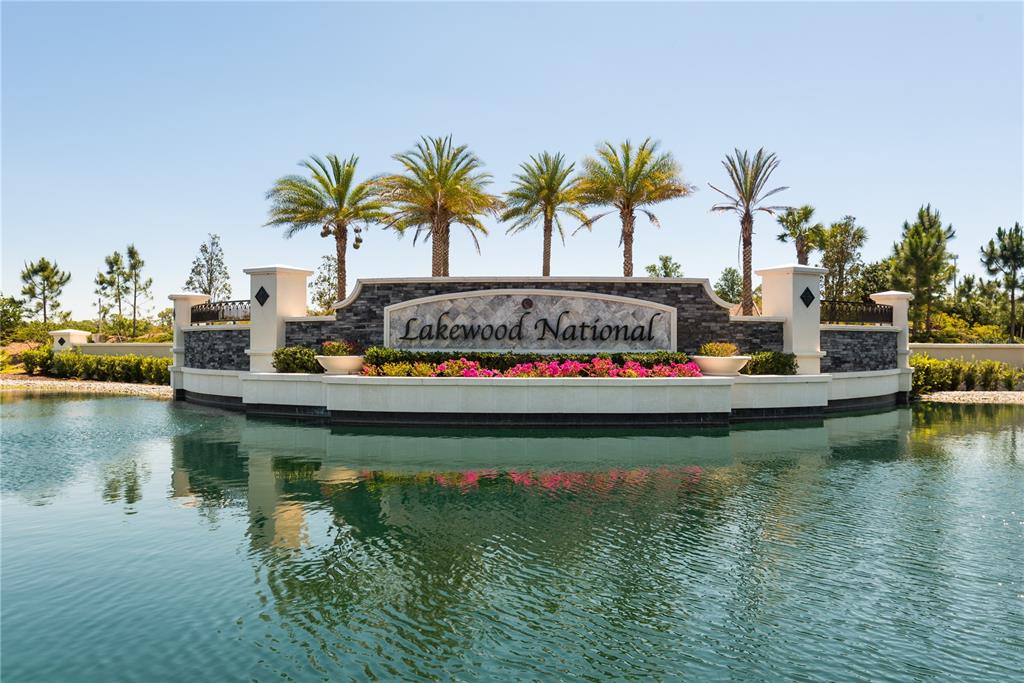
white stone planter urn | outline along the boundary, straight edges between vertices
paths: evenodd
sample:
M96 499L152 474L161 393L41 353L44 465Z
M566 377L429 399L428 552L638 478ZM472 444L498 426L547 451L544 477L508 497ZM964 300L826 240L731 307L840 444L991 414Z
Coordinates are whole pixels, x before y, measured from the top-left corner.
M736 376L751 358L750 356L704 356L696 355L690 357L699 367L703 375L712 376Z
M323 355L316 355L315 358L324 369L327 374L353 375L362 373L363 363L363 355L341 355L337 356Z

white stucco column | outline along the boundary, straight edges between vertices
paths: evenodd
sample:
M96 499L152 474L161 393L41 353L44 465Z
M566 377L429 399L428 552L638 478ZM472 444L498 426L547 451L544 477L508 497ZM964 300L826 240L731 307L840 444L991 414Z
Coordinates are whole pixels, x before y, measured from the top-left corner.
M910 350L909 319L909 306L914 294L908 292L894 291L887 291L870 295L872 300L876 303L882 305L893 306L893 325L899 330L897 336L897 367L901 370L899 391L908 393L911 389L911 376L913 371L909 363Z
M184 352L184 337L183 328L191 325L191 308L196 305L205 303L210 300L210 295L195 293L178 293L169 295L168 299L172 301L173 309L173 331L172 350L173 362L170 368L171 387L175 390L183 389L182 369L185 363Z
M755 272L762 277L762 315L784 317L784 351L795 354L798 362L798 374L820 374L820 360L823 355L820 348L820 282L827 269L795 264L762 269Z
M274 350L283 346L285 341L285 317L304 317L307 312L307 280L313 271L280 265L274 265L243 270L250 276L250 302L251 308L250 331L250 347L247 352L250 358L250 372L273 372L272 355Z
M49 331L52 341L53 350L55 353L73 351L77 346L87 344L90 334L86 331L71 329Z

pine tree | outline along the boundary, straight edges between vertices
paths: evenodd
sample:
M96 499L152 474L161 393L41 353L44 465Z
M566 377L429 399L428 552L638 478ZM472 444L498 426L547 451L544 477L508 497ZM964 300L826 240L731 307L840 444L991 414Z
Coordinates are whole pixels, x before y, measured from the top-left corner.
M201 293L209 295L213 301L228 299L231 295L230 276L225 263L224 255L219 236L215 234L208 234L208 239L201 244L198 255L194 259L185 287L188 291Z
M71 277L69 273L60 270L56 262L50 262L44 256L37 261L26 263L20 277L24 284L21 293L33 307L33 313L41 313L43 322L48 322L51 314L55 314L60 308L59 298L65 285L70 281Z
M915 223L904 222L901 241L893 246L897 264L894 275L897 286L909 289L914 296L911 313L915 335L921 333L922 316L925 334L930 337L932 328L932 314L934 305L944 292L953 272L950 253L946 244L956 236L952 226L942 227L940 212L932 210L930 205L920 207Z
M24 302L12 296L4 296L0 292L0 343L5 344L9 343L16 329L22 324L24 313Z
M105 270L99 271L96 276L94 281L97 287L96 293L112 303L111 310L116 309L116 315L112 321L115 333L123 332L124 317L123 304L130 291L124 259L120 252L116 252L104 258Z
M1016 291L1024 285L1024 230L1018 222L1012 228L1005 230L1001 227L997 228L996 238L981 248L981 261L990 275L1002 275L1004 288L1010 293L1010 311L1009 330L1011 344L1016 338Z
M131 295L132 329L132 337L137 336L137 323L143 300L150 297L151 288L153 283L152 278L143 279L142 270L145 264L134 244L129 244L126 249L127 257L126 279Z

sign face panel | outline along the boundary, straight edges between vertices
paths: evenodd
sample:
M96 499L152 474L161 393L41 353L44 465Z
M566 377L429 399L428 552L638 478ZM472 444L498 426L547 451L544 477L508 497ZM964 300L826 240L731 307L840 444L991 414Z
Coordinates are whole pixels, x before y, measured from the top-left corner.
M633 298L593 293L540 289L493 289L433 296L398 303L384 308L384 346L412 350L501 351L601 352L676 350L676 308Z

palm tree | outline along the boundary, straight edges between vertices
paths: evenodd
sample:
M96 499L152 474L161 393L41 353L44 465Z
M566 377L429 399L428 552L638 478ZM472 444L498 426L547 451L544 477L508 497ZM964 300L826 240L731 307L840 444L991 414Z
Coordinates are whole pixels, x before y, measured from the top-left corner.
M623 275L629 278L633 273L633 247L635 216L637 210L643 212L656 227L661 227L657 217L650 211L643 207L691 194L695 189L682 180L680 166L670 153L658 153L659 143L648 138L636 149L628 139L617 147L606 141L597 147L597 158L588 157L584 162L584 168L577 186L577 198L581 206L613 206L614 210L587 219L581 227L590 228L595 221L615 211L619 213L621 224L620 242L623 248Z
M383 203L374 194L374 177L354 185L354 178L358 159L355 155L341 161L336 155L329 154L325 161L315 156L298 164L309 171L311 178L298 175L288 175L277 180L265 197L272 202L269 213L270 219L265 225L287 225L284 235L288 239L308 227L321 226L321 237L334 237L338 264L337 295L339 301L346 297L346 257L349 227L355 232L353 249L361 247L363 228L386 219Z
M734 156L727 155L723 163L732 183L734 195L727 193L708 183L715 190L727 198L727 202L714 205L711 211L731 211L737 213L740 217L742 248L742 268L743 272L742 311L743 315L751 315L753 310L752 267L752 240L754 219L753 214L759 210L771 215L790 207L780 206L765 206L761 203L770 196L784 190L789 187L778 187L766 192L765 187L771 175L779 164L774 153L766 154L763 148L759 148L752 158L747 151L734 150Z
M523 231L539 220L543 220L543 251L542 274L545 278L550 275L552 231L556 226L564 247L565 235L559 216L560 212L584 223L588 218L577 206L575 196L577 180L570 177L575 167L572 163L566 165L564 155L545 152L538 156L531 156L530 161L520 165L521 172L514 176L514 187L506 193L506 209L500 217L502 221L513 221L506 234L513 234Z
M487 235L487 230L478 217L486 213L495 214L503 207L500 198L485 191L491 180L491 175L480 170L484 164L464 145L454 146L450 137L422 137L413 150L393 156L404 168L404 173L384 177L378 182L380 195L392 210L386 225L401 234L415 228L414 243L421 235L432 242L432 277L449 276L450 229L453 223L467 227L479 254L478 233Z
M800 265L808 265L809 255L812 250L821 248L820 244L824 227L820 222L811 226L810 222L814 213L814 208L808 205L797 208L789 208L776 219L783 230L777 236L778 240L784 243L790 240L794 243L797 256L797 260Z

